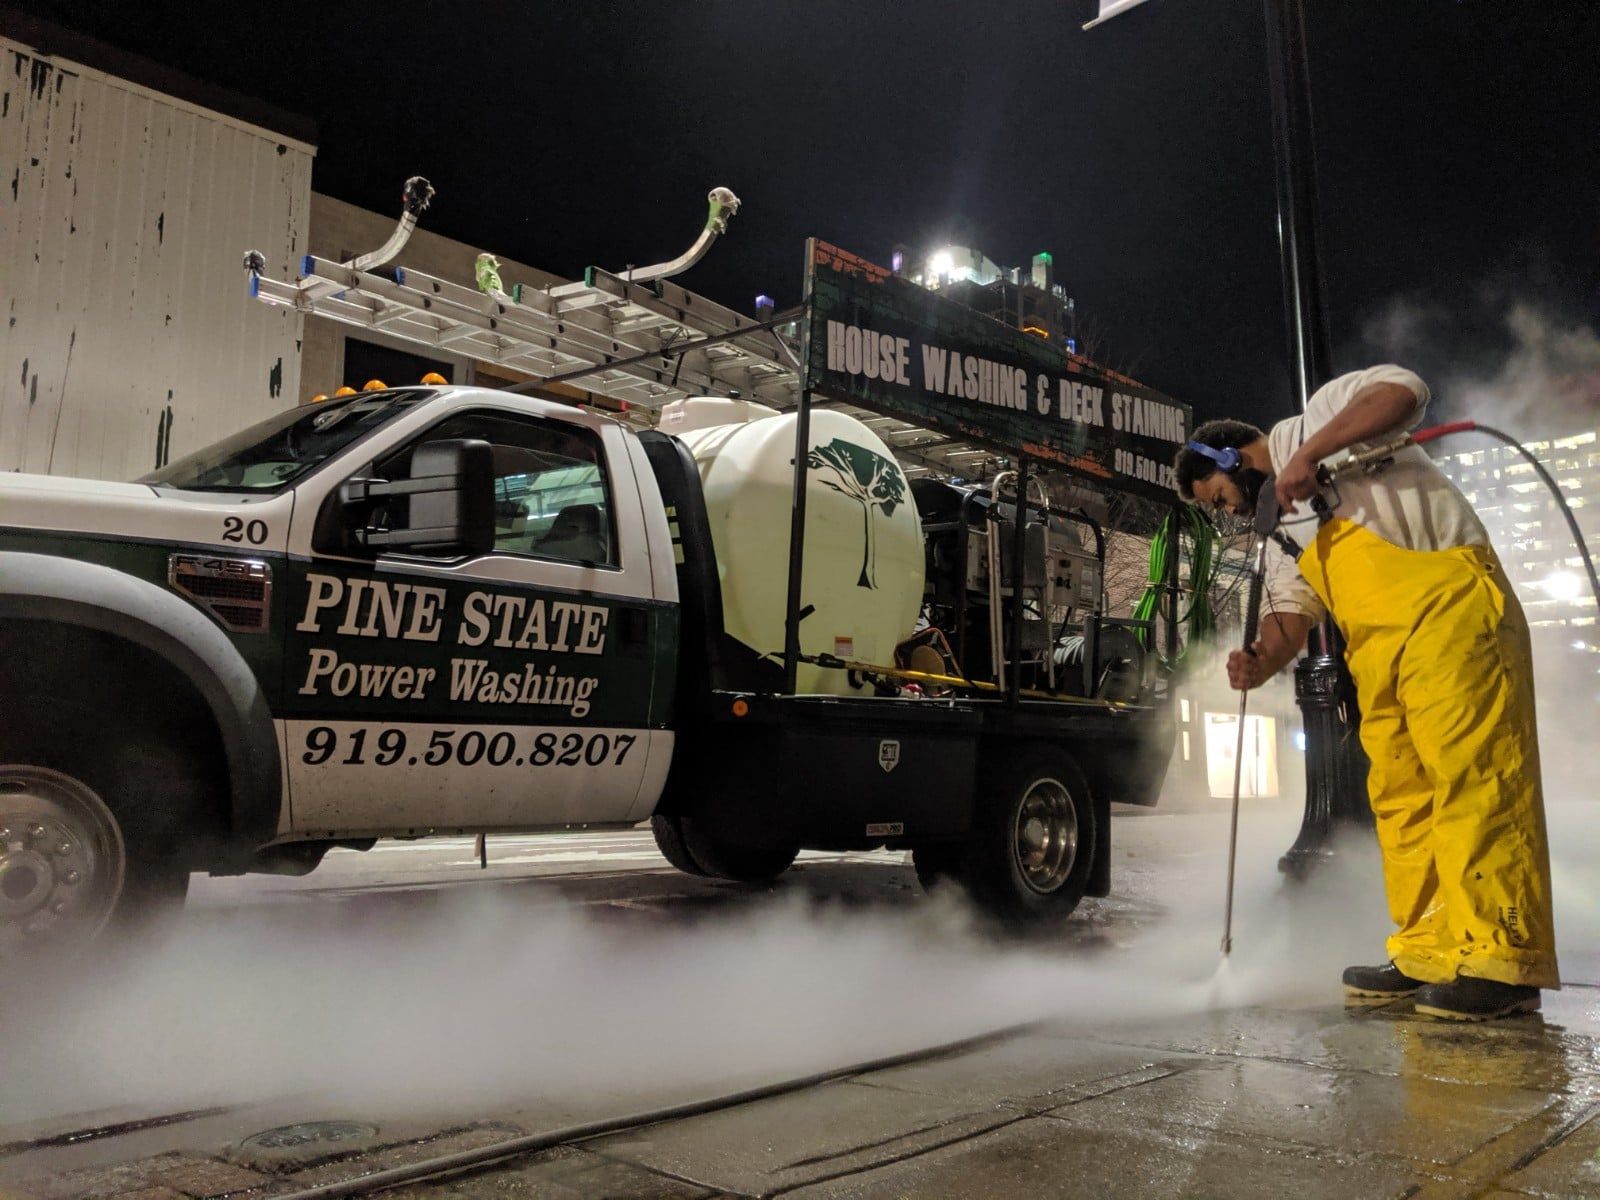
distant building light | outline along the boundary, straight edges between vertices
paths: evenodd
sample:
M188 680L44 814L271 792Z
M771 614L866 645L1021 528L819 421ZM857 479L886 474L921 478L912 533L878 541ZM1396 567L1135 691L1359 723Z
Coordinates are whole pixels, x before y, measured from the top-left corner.
M755 307L758 314L764 315L774 310L775 306L775 302L772 297L765 294L759 294L755 299Z
M891 257L891 268L893 273L898 274L902 271L904 264L904 256L903 252L896 250Z
M948 250L942 250L935 253L930 259L929 266L935 277L946 277L954 271L954 255Z
M1053 264L1053 256L1048 252L1041 252L1035 256L1037 260L1045 264Z
M1302 730L1297 730L1293 736L1293 743L1296 749L1301 752L1305 751L1307 743L1306 733Z
M1069 353L1076 354L1078 351L1077 343L1075 338L1069 338L1064 342Z
M1558 572L1547 577L1538 585L1550 599L1558 601L1574 601L1581 590L1581 582L1576 574L1569 572Z
M1036 335L1048 341L1050 337L1048 330L1043 327L1035 325L1025 325L1021 327L1023 332Z

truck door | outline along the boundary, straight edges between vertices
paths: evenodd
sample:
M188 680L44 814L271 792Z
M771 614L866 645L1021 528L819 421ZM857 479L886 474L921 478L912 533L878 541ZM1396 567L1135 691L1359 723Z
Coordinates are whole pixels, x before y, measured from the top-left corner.
M527 828L624 821L634 815L642 794L653 798L671 752L664 698L657 695L654 646L671 637L674 610L653 597L645 521L622 430L574 413L572 421L489 407L457 409L356 473L406 479L411 454L424 442L462 438L487 440L495 452L496 534L493 552L463 560L386 553L366 562L311 553L303 571L292 572L283 733L295 834L313 836Z

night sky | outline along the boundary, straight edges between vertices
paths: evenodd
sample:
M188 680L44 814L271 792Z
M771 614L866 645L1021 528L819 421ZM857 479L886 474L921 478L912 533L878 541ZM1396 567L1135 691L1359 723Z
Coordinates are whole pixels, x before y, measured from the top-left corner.
M650 3L366 3L197 5L166 0L25 0L24 10L314 119L321 128L313 187L365 207L394 212L400 180L422 172L440 189L426 226L545 269L573 275L590 263L616 269L677 254L697 232L710 186L730 185L745 203L728 239L680 282L744 311L762 290L784 305L799 299L803 238L815 234L884 262L895 242L930 249L945 239L973 245L1006 266L1048 249L1081 314L1104 326L1109 360L1211 416L1229 413L1266 422L1289 412L1261 0L1155 0L1086 34L1092 0L806 0L656 0ZM1580 0L1313 0L1310 41L1331 308L1339 368L1397 353L1441 385L1497 372L1515 347L1506 319L1516 306L1587 344L1600 313L1600 7Z

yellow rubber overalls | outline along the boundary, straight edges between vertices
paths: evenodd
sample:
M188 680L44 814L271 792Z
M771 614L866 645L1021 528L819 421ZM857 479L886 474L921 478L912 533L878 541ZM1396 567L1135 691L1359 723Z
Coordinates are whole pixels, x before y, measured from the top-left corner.
M1346 658L1359 693L1362 743L1371 761L1368 788L1382 854L1389 908L1398 930L1387 942L1389 956L1404 974L1426 983L1450 982L1460 973L1506 984L1559 987L1551 902L1548 845L1541 786L1528 625L1492 549L1474 545L1426 552L1402 549L1350 520L1330 520L1299 559L1299 570L1326 605L1347 641Z

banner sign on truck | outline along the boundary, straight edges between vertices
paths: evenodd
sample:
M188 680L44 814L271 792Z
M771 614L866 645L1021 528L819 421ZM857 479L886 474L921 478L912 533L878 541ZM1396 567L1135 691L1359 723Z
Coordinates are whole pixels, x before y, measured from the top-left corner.
M826 243L808 240L807 294L810 300L805 386L819 396L853 404L1001 451L1021 452L1051 466L1116 489L1163 499L1172 498L1172 462L1193 426L1191 408L1119 374L1100 368L1034 335L1020 331Z

